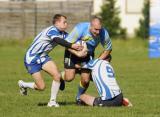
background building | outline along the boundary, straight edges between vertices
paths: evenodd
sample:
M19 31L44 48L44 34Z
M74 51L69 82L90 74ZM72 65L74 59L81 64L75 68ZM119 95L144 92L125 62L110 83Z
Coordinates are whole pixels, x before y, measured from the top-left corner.
M43 28L51 24L51 18L54 14L58 13L62 13L68 16L69 20L69 30L77 23L81 21L88 21L90 18L92 14L100 13L101 7L105 1L106 0L0 0L0 29L1 27L0 34L0 38L26 38L34 36ZM116 6L120 8L120 10L121 26L127 29L127 32L128 36L134 36L134 32L136 28L138 28L139 24L139 20L142 16L141 12L143 7L144 0L117 0L116 5Z

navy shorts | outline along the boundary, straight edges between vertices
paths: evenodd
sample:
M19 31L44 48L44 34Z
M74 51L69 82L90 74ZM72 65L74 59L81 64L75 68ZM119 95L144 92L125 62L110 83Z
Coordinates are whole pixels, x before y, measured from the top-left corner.
M121 92L120 94L113 98L108 100L102 100L101 97L95 98L94 103L93 101L93 106L104 106L108 107L115 106L122 106L123 99L123 95Z
M84 58L80 58L74 55L67 50L65 50L64 59L64 68L69 69L75 69L75 64L82 63L83 62L87 62L85 63L90 62L88 61L94 58L94 52L93 54L89 54Z

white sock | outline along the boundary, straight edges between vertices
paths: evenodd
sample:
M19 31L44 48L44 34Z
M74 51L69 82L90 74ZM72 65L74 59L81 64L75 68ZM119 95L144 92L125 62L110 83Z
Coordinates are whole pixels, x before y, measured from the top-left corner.
M35 83L33 82L23 82L23 86L26 88L36 89L34 87Z
M50 101L56 101L56 98L59 90L60 84L61 83L53 80L51 88L51 94Z

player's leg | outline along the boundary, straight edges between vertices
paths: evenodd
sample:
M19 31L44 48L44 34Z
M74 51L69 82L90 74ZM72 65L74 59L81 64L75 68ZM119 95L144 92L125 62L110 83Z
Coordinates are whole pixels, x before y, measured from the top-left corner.
M88 105L93 106L93 105L95 98L95 97L85 94L82 94L80 97L80 98L84 103Z
M34 73L33 72L32 76L35 82L25 82L21 80L18 81L18 84L20 88L20 93L23 95L27 95L27 88L34 89L42 91L45 89L45 84L40 72L41 71Z
M123 104L123 95L121 92L120 94L110 99L106 100L101 100L101 98L96 98L93 105L95 106L99 106L112 107L116 107L124 105Z
M61 72L61 78L60 82L61 82L60 86L60 90L62 90L62 92L65 88L65 81L70 82L75 78L75 69L69 69L65 68L65 70Z
M78 92L76 98L76 102L79 106L81 103L80 96L81 94L82 96L83 92L84 94L87 89L89 85L90 77L90 72L92 72L88 69L83 69L85 68L81 69L81 79L80 83L78 87ZM94 58L94 54L90 55L88 55L83 59L81 59L81 63L85 63L84 62L86 63L90 60Z
M77 59L77 57L72 54L67 50L65 50L64 59L64 67L66 69L62 72L61 73L62 78L61 81L60 90L64 90L65 88L65 81L69 82L73 80L75 77L76 70L75 69L75 61L77 61L76 57Z
M35 82L34 85L34 89L41 91L43 91L45 89L45 85L43 77L42 78L41 72L35 72L37 73L33 73L32 76Z
M45 84L41 75L40 70L41 72L41 66L42 68L41 63L38 64L35 59L35 63L33 60L33 63L28 64L26 62L25 65L28 71L28 73L30 73L33 78L35 81L36 82L25 82L21 80L18 81L18 84L20 88L20 93L23 95L27 95L27 88L40 90L44 90L45 86Z
M75 69L66 69L67 68L65 68L64 72L65 70L64 75L64 80L68 82L72 81L75 77Z
M78 92L76 98L76 102L79 106L81 104L80 95L84 94L87 89L89 85L90 77L90 70L86 69L82 69L81 72L81 78L78 88Z
M49 107L55 106L53 107L59 107L58 103L56 103L56 98L59 90L60 82L61 75L59 71L58 70L57 66L56 65L53 61L49 61L45 63L42 67L43 70L50 74L53 79L51 89L51 95L50 100L48 104Z

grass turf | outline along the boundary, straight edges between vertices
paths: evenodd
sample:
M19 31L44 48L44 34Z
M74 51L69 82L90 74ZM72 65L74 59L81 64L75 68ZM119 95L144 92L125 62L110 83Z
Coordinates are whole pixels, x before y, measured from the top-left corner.
M41 92L29 90L29 96L21 96L16 82L20 79L27 81L34 81L31 77L27 72L23 64L23 60L24 54L26 50L29 45L30 41L21 41L17 40L7 41L0 41L0 117L46 117L67 117L65 116L74 117L160 117L160 109L159 111L160 103L159 101L160 97L160 71L160 63L159 59L148 59L148 42L143 40L137 39L131 39L129 40L113 40L112 64L114 68L116 73L116 77L125 97L129 98L133 104L133 107L129 108L124 107L112 108L88 107L90 106L82 107L76 106L74 103L78 85L80 78L78 74L73 82L67 83L65 91L59 91L58 97L57 99L60 104L61 108L49 108L45 106L48 101L50 96L50 92L51 80L50 76L43 72L44 78L47 86L45 91ZM64 49L58 45L53 51L50 55L57 64L60 70L63 70L63 53ZM87 93L97 96L97 92L92 82L91 82ZM102 48L98 47L96 50L96 57L100 53Z

